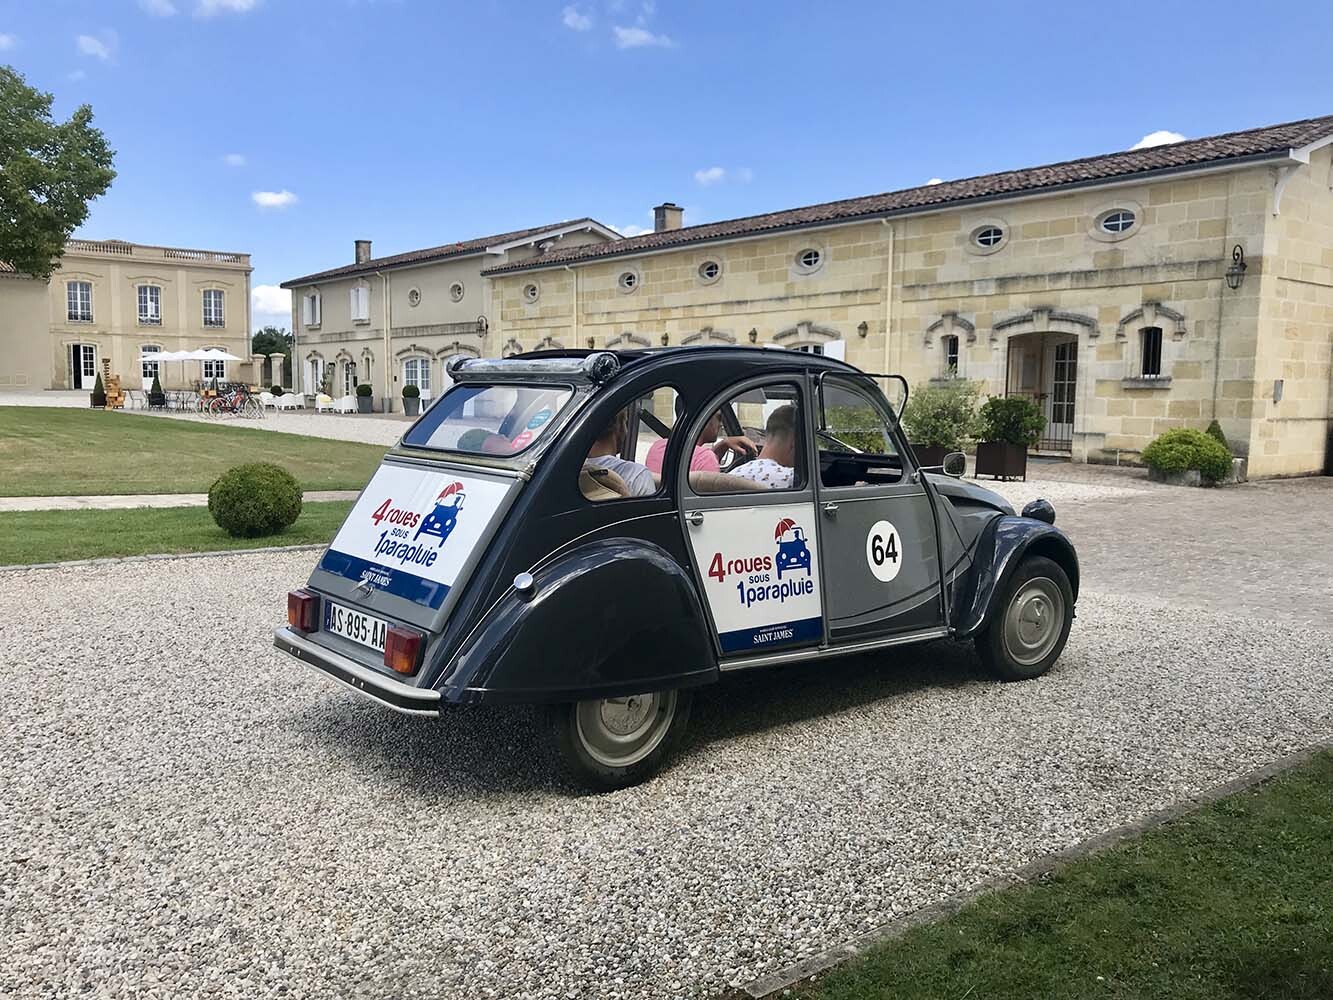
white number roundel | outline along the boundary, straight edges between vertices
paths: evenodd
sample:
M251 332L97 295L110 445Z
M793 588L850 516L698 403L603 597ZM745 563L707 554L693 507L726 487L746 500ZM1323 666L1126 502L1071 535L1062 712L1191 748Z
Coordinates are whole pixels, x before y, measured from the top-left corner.
M866 560L872 574L880 581L890 582L898 575L902 561L902 541L895 527L889 521L879 520L869 530L866 541Z

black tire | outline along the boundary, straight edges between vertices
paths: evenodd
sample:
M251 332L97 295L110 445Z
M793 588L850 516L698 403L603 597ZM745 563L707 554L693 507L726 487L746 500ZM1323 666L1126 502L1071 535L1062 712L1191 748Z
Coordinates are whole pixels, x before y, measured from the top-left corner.
M1033 679L1045 674L1063 652L1073 620L1074 600L1068 576L1059 564L1045 557L1031 556L1023 560L1010 578L985 627L975 635L974 644L981 659L994 674L1006 681Z
M688 689L631 696L620 699L605 699L541 706L539 720L557 765L572 782L592 791L610 791L638 784L657 773L677 750L687 727L692 695ZM635 699L657 699L644 711L652 713L652 721L639 728L633 726L634 715L629 703ZM614 732L615 726L607 723L607 715L623 708L626 721L624 734ZM606 740L625 740L624 746L610 746Z

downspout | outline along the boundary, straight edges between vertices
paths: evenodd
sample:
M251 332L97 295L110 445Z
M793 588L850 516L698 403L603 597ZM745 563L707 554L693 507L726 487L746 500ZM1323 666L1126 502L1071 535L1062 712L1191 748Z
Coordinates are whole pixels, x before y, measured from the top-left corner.
M389 276L385 272L375 271L376 276L381 277L384 320L383 345L384 343L383 382L384 389L383 398L383 408L385 413L392 412L393 398L393 365L391 339L392 317L390 292L391 288Z
M570 273L573 285L571 325L571 344L576 349L581 348L579 318L579 279L577 270L566 264L563 268Z
M888 248L886 257L884 303L884 331L883 372L887 374L896 370L892 365L891 354L891 326L893 314L893 260L895 240L895 232L892 222L887 219L881 219L881 223L888 230ZM888 387L886 379L885 392Z

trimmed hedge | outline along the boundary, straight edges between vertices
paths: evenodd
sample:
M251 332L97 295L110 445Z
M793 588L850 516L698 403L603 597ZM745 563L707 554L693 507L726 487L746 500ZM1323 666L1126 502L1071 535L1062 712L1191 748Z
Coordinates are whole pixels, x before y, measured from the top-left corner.
M1213 419L1204 432L1227 448L1230 453L1231 448L1219 423L1216 419Z
M107 399L101 374L97 373L95 383L90 395L90 403L93 408L105 408Z
M413 384L407 384L402 389L401 394L403 398L418 398L420 394L419 388Z
M1204 478L1212 482L1218 482L1228 477L1232 467L1232 456L1229 450L1204 431L1186 428L1180 428L1163 433L1143 450L1142 459L1147 466L1162 472L1181 472L1189 470L1198 470Z
M924 387L911 395L902 416L902 422L911 443L933 447L941 447L951 452L962 450L966 442L975 436L977 424L976 408L979 388L975 383L959 379L954 384Z
M302 510L302 490L296 479L279 466L269 463L253 463L234 467L223 474L210 486L208 508L215 522L232 537L254 538L275 534L295 522Z
M373 395L373 386L367 382L361 382L356 387L356 395L359 397L369 397Z
M1034 402L1022 397L995 397L988 398L978 413L980 438L983 442L1001 442L1030 448L1037 443L1046 424L1046 420L1040 409Z
M270 391L273 396L282 396L285 392L284 388L279 384L275 384L270 387Z

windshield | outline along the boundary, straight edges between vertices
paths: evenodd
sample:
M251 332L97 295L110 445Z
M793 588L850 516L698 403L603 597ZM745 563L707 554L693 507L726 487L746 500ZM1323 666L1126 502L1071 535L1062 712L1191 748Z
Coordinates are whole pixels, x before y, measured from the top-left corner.
M568 386L478 385L456 385L440 398L407 432L403 443L409 446L474 454L507 456L520 453L538 439L573 396L573 390Z

